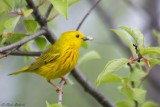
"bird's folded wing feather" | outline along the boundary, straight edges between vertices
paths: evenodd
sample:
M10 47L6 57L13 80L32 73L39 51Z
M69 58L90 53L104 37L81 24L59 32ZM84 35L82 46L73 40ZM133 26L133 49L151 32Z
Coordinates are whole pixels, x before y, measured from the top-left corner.
M44 53L33 62L28 69L29 70L34 70L50 62L51 61L55 60L56 59L60 56L60 53L58 49L56 48L52 48L54 47L51 48Z

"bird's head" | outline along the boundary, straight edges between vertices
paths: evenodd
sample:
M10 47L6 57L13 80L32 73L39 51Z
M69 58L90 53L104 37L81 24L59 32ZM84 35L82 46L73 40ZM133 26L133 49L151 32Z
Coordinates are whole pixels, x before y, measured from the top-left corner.
M78 31L69 31L62 33L61 37L58 39L63 42L62 43L66 44L64 45L68 44L74 47L79 48L80 48L80 47L84 41L91 40L93 40L93 38L88 36L86 36L82 33Z

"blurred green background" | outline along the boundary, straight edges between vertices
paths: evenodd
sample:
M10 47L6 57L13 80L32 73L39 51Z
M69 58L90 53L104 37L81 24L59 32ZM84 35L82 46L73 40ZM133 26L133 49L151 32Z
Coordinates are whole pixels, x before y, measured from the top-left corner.
M102 59L93 60L79 65L80 70L84 73L88 80L95 86L95 82L98 75L103 69L105 65L109 60L123 57L128 58L130 57L130 53L123 43L112 33L111 29L116 28L121 25L133 26L138 28L144 33L145 37L145 45L149 45L153 44L156 39L151 34L152 29L155 29L159 31L160 27L158 22L155 22L158 20L159 16L158 12L160 11L158 5L160 1L158 0L102 0L100 3L89 16L83 24L80 30L82 32L86 35L94 37L94 41L88 43L88 49L80 48L80 56L82 56L86 53L93 50L97 51L100 55ZM19 56L9 56L0 60L0 104L5 103L16 103L25 104L25 107L46 107L46 100L50 103L57 103L57 94L54 88L49 84L41 77L35 74L29 73L25 73L20 75L14 76L8 76L9 73L16 71L25 66L30 64L35 58L30 58L30 60L25 61L25 57ZM48 24L57 37L63 32L76 29L79 23L87 12L95 2L97 0L82 0L69 8L69 17L67 21L61 14ZM73 85L67 84L64 88L63 104L69 107L100 107L101 105L87 93L83 89L75 80L72 76L68 77L75 83ZM99 90L112 101L114 102L127 98L119 92L117 86L120 84L112 83L107 84L99 85L98 90ZM155 101L160 102L160 97L157 97L160 93L157 88L153 88L155 84L152 84L152 76L151 74L151 79L147 79L145 82L145 89L149 90L147 98ZM123 69L118 73L125 75L129 73L129 70ZM40 8L42 12L46 9L48 5ZM22 30L19 24L17 31ZM59 79L55 80L57 84L59 83ZM152 74L157 75L155 70ZM157 95L156 97L153 95Z

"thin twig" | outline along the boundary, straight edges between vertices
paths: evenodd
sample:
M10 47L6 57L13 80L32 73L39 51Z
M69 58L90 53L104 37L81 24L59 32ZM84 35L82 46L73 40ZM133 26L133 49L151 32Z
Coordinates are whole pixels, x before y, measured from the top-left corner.
M60 14L58 13L56 14L46 21L49 22L54 19Z
M27 52L21 51L17 50L19 51L15 50L17 51L13 51L9 53L9 55L20 56L41 56L39 55L43 52ZM0 53L2 54L7 54L8 52L9 51L5 52Z
M15 48L5 53L1 54L0 55L0 59L6 57L11 53L17 49L18 48Z
M53 6L54 5L50 4L47 11L46 11L45 15L46 19L48 18L53 7Z
M81 26L85 20L89 15L92 11L97 5L101 0L98 0L91 8L86 14L81 21L76 29L77 30L79 30Z
M16 50L20 48L21 45L17 46L17 47L5 52L0 53L0 59L6 57Z
M30 36L28 36L25 38L17 42L7 46L3 47L0 48L0 52L8 51L9 50L17 47L35 38L46 33L46 31L42 29L42 30L39 31Z
M38 5L37 8L38 8L43 5L46 1L47 0L40 0Z
M62 95L63 96L62 92L59 91L58 94L58 104L62 104L62 97L63 99ZM62 79L59 85L60 88L62 89L65 83L64 79L63 81ZM64 78L67 79L70 73L69 73L65 75Z

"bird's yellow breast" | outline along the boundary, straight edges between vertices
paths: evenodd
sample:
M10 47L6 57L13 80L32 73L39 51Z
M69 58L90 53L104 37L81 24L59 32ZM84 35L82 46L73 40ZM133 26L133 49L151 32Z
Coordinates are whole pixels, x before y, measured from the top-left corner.
M52 61L49 63L37 69L36 73L37 73L42 76L46 78L48 80L49 80L62 77L63 76L72 70L76 64L78 59L78 49L66 48L68 49L64 50L60 56L60 57L53 61Z

